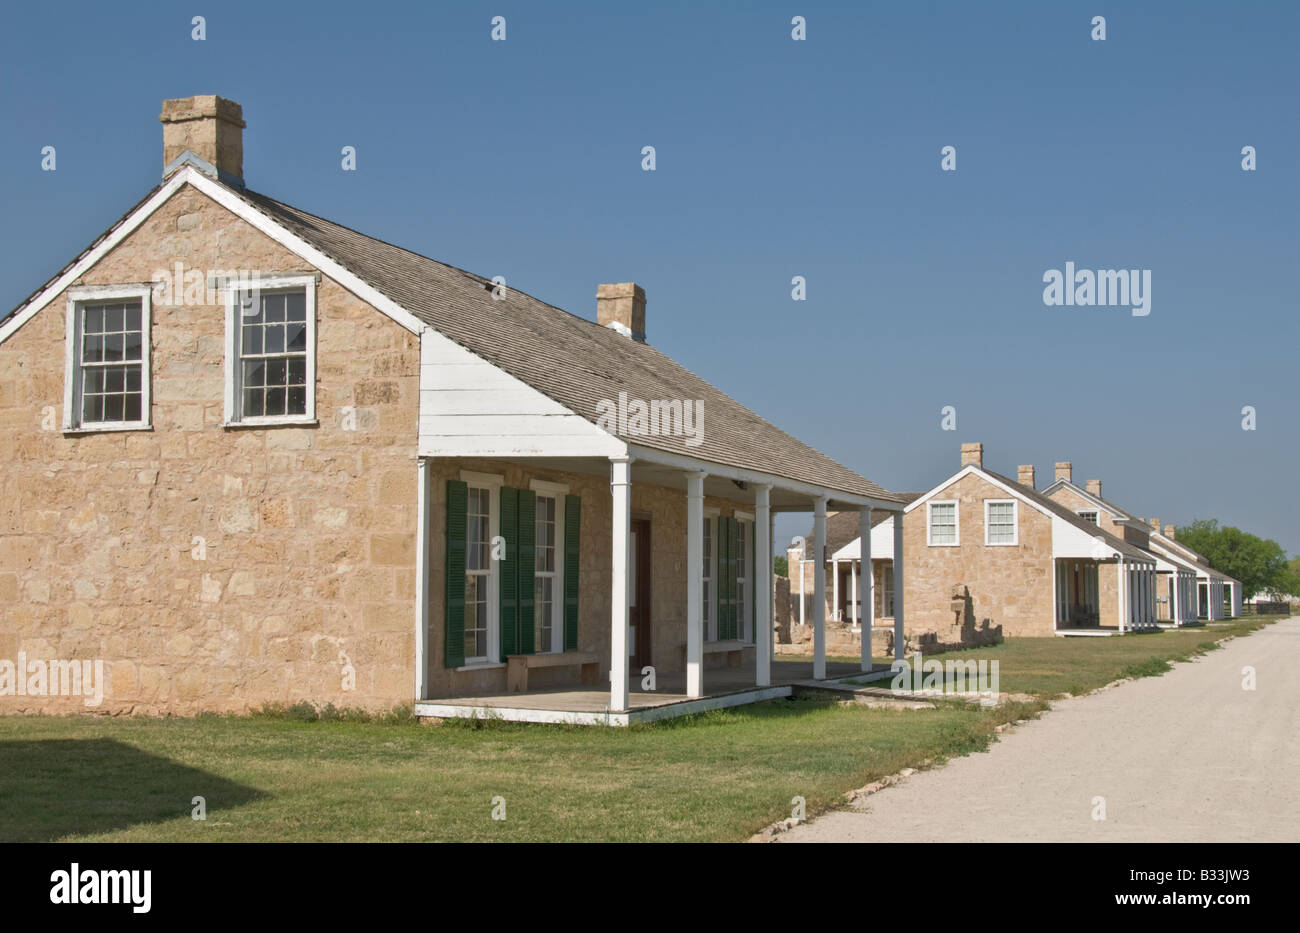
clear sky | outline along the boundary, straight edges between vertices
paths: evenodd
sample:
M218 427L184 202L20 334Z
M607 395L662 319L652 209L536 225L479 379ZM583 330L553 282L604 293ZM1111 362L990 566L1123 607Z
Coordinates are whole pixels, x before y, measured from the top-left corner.
M1006 474L1030 462L1049 480L1054 460L1073 460L1076 479L1101 478L1106 495L1137 514L1179 523L1211 516L1299 550L1296 259L1300 238L1299 5L1291 3L821 3L228 3L6 4L0 34L0 187L6 230L0 258L0 305L11 309L157 183L161 166L160 100L212 92L241 102L246 118L244 175L251 188L594 317L596 283L635 280L648 291L648 340L768 419L890 489L929 489L958 468L961 441L982 441L987 465ZM1043 274L1070 261L1078 268L1151 270L1151 313L1141 318L1122 308L1045 306ZM41 172L41 147L56 146L57 171ZM340 149L356 146L357 171L342 171ZM506 17L506 41L491 41L491 17ZM956 147L957 171L941 171L942 147ZM807 278L807 301L791 300L793 276ZM1242 147L1256 147L1257 171L1242 171ZM1106 16L1106 41L1091 40L1093 16ZM941 430L941 409L956 408L957 431ZM806 17L806 41L791 40L793 16ZM192 40L192 15L206 16L206 39ZM1241 430L1245 405L1256 407L1257 430ZM645 145L656 147L656 171L641 170ZM804 518L777 526L784 535L804 530Z

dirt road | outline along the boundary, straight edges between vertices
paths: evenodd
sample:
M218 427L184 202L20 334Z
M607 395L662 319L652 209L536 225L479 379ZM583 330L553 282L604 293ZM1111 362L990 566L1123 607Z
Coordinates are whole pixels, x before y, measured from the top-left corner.
M1300 618L1293 618L1248 635L1162 676L1141 679L1089 696L1059 701L1041 718L1003 734L990 751L955 760L940 769L918 773L865 799L865 810L832 812L780 836L779 842L954 841L1300 841ZM1244 666L1256 671L1256 690L1243 690ZM1093 818L1100 812L1096 797L1104 798L1104 819Z

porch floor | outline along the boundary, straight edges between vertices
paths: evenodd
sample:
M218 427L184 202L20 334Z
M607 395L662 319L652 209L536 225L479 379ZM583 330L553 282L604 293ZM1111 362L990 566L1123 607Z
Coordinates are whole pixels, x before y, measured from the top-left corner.
M564 686L517 693L432 699L415 703L415 715L436 718L476 717L499 718L512 721L621 725L667 718L793 695L794 685L814 680L811 660L772 660L772 686L755 687L753 668L709 668L704 671L704 695L695 699L686 695L685 672L660 673L655 692L641 691L641 678L633 673L630 680L629 710L621 712L609 712L609 688ZM863 674L859 663L826 661L826 681ZM889 674L889 665L875 663L872 673Z

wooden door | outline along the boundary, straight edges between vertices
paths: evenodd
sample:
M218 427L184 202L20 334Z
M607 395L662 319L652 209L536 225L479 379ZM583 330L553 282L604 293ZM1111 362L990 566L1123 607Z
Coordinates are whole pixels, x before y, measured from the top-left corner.
M651 540L650 521L646 519L633 519L631 523L630 556L629 607L630 627L628 645L631 670L634 678L639 677L640 669L652 663L651 578Z

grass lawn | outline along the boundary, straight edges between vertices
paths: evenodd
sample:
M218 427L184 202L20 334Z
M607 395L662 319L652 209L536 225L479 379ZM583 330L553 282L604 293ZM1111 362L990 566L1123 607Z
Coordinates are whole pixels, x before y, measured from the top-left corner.
M874 710L809 700L777 701L628 729L453 723L432 727L410 722L299 721L266 717L135 718L0 716L0 840L246 840L515 840L742 840L767 823L790 816L792 796L805 797L810 814L853 788L927 759L937 761L987 748L997 724L1041 711L1046 701L988 710L947 705L920 711ZM1044 695L1089 690L1132 670L1155 671L1165 659L1193 654L1199 644L1263 625L1255 620L1219 628L1105 639L1019 639L961 656L999 658L1002 690ZM191 820L191 799L206 797L207 821ZM505 797L506 820L492 820L493 797Z

